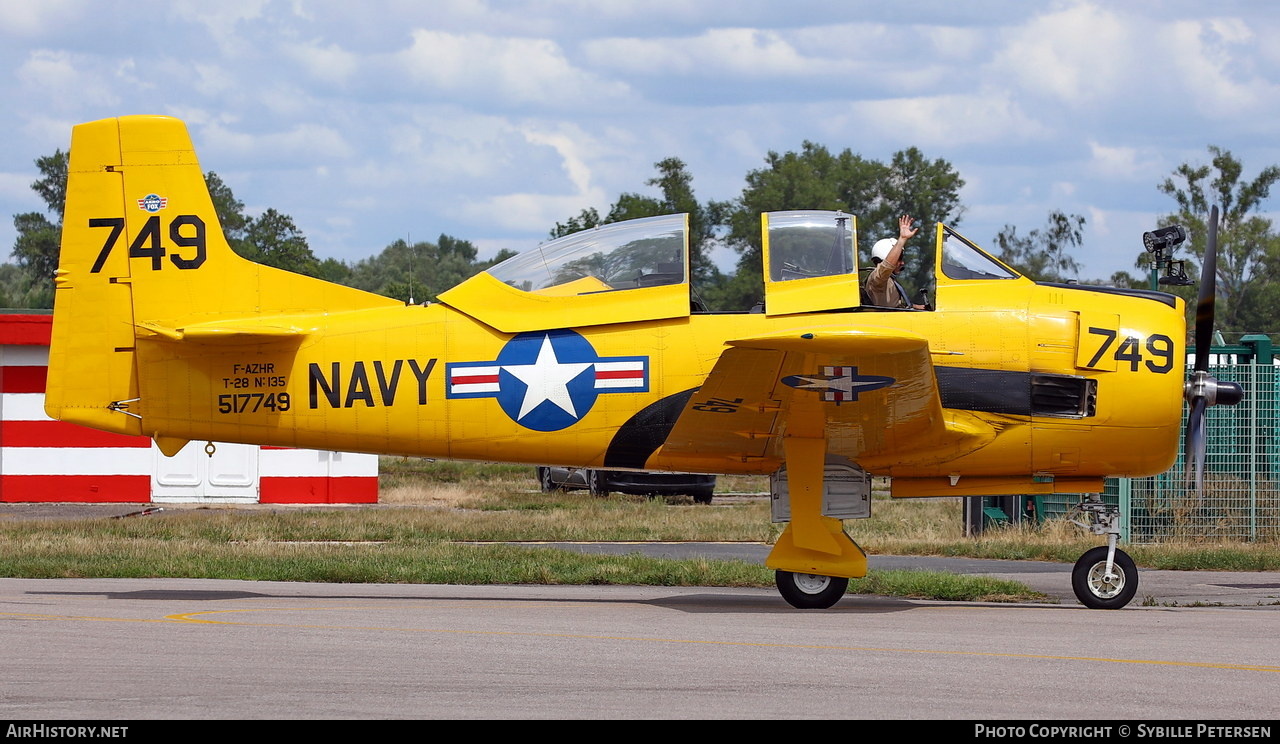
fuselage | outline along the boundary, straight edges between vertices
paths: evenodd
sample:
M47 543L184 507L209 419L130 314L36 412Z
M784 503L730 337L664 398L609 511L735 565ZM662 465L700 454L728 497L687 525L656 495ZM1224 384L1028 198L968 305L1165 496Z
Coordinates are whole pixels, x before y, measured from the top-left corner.
M1035 284L940 223L913 247L917 260L930 261L936 285L935 311L880 309L861 297L856 216L817 209L761 215L763 304L756 313L699 311L690 283L688 215L666 215L605 225L537 245L448 290L433 305L414 305L246 261L228 246L184 125L166 117L123 117L79 125L73 134L46 399L48 416L113 432L151 436L168 455L194 440L537 464L718 473L772 473L788 459L784 449L838 455L872 473L902 478L902 494L951 493L963 477L971 495L1015 492L1042 479L1094 478L1089 483L1058 483L1053 488L1095 489L1105 475L1145 475L1165 471L1176 456L1185 361L1182 301L1163 293Z
M772 316L761 313L694 313L678 318L504 334L448 304L395 307L330 314L299 344L189 348L160 339L138 343L141 365L175 371L142 380L145 426L173 437L446 458L602 467L606 465L705 472L772 472L780 464L780 451L746 459L665 457L652 426L669 426L719 358L728 339L828 328L885 328L928 337L944 408L982 418L999 432L992 444L941 462L923 462L908 451L881 472L897 476L1034 473L1092 475L1144 475L1167 470L1176 454L1184 367L1182 310L1174 300L1021 282L999 286L964 286L939 289L939 309L932 312L848 311Z

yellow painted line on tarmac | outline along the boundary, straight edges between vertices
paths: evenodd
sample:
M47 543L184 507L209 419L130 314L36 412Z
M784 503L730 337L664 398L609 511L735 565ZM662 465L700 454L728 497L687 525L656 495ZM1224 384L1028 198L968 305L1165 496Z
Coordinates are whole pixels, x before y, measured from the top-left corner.
M588 541L566 540L536 540L514 541L509 540L493 541L485 541L469 540L467 541L453 541L453 544L472 545L547 545L554 544L577 545L742 545L767 547L769 544L756 541L673 541L651 540L615 541L602 541L596 540Z
M100 622L129 622L152 623L164 623L173 622L165 618L122 618L76 615L59 615L32 613L8 612L0 612L0 617L7 617L46 620L70 620Z
M153 622L244 627L270 627L336 630L385 631L430 634L549 639L635 642L653 644L675 644L793 650L811 650L866 653L952 656L1139 665L1227 670L1253 672L1280 673L1280 666L1270 666L1213 662L1137 659L995 652L853 646L848 645L802 644L637 637L629 636L531 632L527 631L490 631L471 629L433 628L413 628L378 626L247 622L204 618L200 616L271 612L312 612L320 610L366 611L371 607L340 607L272 608L253 608L218 610L171 614L159 619L108 618L83 616L66 616L0 612L0 616L13 616L34 619L132 622Z

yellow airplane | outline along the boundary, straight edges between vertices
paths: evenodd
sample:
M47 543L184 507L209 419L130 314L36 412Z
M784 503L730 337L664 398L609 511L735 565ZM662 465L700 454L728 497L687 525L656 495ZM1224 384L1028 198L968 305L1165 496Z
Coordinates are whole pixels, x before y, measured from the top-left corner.
M856 217L834 211L794 211L762 215L765 300L758 312L704 312L690 299L687 215L669 215L606 225L541 244L444 292L434 304L412 305L243 260L226 243L185 125L167 116L127 116L80 124L73 132L46 401L49 416L107 431L151 437L167 455L193 440L578 467L716 473L774 474L774 520L789 522L766 560L786 601L799 608L829 608L867 568L866 555L844 532L842 519L869 516L871 476L889 477L892 498L1078 493L1107 544L1084 554L1072 574L1076 594L1087 607L1119 608L1133 598L1138 578L1132 559L1116 548L1117 514L1097 497L1106 476L1145 476L1166 471L1176 459L1183 392L1194 410L1189 446L1203 451L1203 408L1239 400L1239 387L1213 380L1199 361L1188 384L1183 300L1160 292L1032 282L940 223L933 239L936 311L888 310L860 302ZM1196 336L1212 331L1211 288Z

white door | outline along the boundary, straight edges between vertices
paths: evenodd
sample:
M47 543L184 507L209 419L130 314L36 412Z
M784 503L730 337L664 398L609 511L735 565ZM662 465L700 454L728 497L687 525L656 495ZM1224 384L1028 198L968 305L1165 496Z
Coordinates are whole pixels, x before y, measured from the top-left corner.
M190 502L213 501L235 503L257 503L259 494L259 446L253 445L196 442L189 443L173 457L166 457L153 445L152 501L157 502Z

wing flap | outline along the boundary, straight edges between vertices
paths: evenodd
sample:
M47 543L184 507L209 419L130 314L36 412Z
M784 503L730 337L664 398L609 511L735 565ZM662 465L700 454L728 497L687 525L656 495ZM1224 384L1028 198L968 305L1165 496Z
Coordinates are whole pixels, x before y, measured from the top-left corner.
M994 439L995 432L985 423L967 413L943 410L927 339L914 333L887 330L838 328L807 330L730 341L699 392L690 399L657 457L687 463L708 459L742 463L742 469L767 470L783 462L782 439L787 436L825 437L828 452L854 460L870 470L886 472L896 464L944 461L971 451Z

